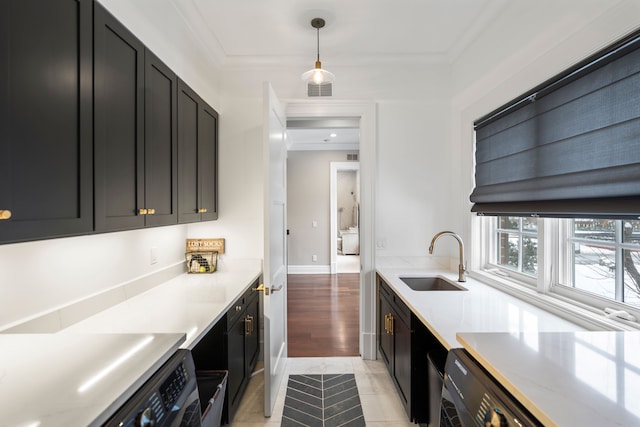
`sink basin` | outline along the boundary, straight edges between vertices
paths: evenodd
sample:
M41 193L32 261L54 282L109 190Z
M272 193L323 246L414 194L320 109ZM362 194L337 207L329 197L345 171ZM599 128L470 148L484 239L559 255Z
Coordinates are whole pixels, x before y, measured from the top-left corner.
M467 289L450 281L440 277L401 277L399 278L413 290L418 291L466 291Z

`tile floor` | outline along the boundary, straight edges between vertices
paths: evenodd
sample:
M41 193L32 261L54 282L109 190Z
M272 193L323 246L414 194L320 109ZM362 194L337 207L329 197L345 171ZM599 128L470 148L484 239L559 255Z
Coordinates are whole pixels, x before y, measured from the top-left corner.
M281 384L273 413L270 418L265 418L263 410L264 400L264 378L261 370L252 377L231 427L277 427L281 425L282 414L289 374L320 374L353 373L355 378L361 401L365 422L368 427L384 426L389 427L408 427L417 425L409 422L386 368L381 361L362 360L358 357L335 357L331 358L289 358L286 375Z

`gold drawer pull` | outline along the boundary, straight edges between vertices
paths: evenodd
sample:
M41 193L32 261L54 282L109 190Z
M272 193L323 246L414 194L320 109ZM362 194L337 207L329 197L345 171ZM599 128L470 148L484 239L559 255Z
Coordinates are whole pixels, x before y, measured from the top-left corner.
M151 208L147 210L147 213L150 215L154 215L155 213L155 209Z
M254 330L253 323L253 316L247 315L245 319L245 335L250 335L252 334Z
M207 212L207 208L200 208L196 211L199 213L205 213Z
M0 210L0 220L7 220L12 217L12 212L9 210Z
M138 210L138 214L141 215L147 215L148 211L147 209L142 208Z

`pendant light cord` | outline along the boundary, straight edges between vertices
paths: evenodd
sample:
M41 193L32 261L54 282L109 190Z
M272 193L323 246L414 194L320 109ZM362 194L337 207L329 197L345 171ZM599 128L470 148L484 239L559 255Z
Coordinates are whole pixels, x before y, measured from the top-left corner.
M317 32L317 61L320 61L319 50L319 29L321 28L316 28Z

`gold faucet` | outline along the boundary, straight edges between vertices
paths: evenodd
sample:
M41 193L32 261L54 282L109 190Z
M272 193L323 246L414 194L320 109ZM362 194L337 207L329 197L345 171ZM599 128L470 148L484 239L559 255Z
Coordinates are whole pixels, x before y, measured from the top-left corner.
M462 240L460 236L454 232L448 231L443 231L436 234L433 238L429 247L429 254L433 254L434 245L438 238L443 235L450 235L458 241L459 245L459 264L458 271L459 275L458 282L466 282L466 273L467 273L464 260L464 245Z

